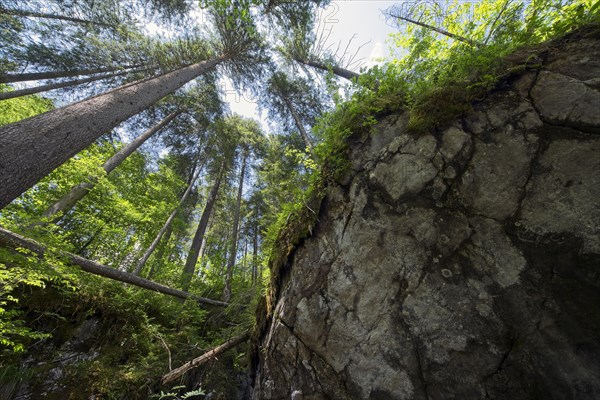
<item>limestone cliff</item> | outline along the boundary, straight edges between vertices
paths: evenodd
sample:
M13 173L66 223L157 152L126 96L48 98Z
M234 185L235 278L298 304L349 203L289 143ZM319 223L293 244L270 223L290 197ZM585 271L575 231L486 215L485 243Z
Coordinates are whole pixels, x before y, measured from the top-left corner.
M442 130L420 135L406 133L407 115L389 115L373 128L370 137L353 142L351 152L352 170L344 183L330 187L311 236L300 244L283 267L271 318L261 336L254 392L255 399L562 399L596 399L600 397L600 50L598 30L557 41L536 52L540 66L505 79L496 90L473 105L473 110Z

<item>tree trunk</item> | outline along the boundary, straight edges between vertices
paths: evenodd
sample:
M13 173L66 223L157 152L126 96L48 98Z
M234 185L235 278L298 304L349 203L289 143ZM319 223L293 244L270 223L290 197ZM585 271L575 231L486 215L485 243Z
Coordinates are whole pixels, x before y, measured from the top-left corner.
M203 168L198 168L191 180L186 190L182 196L178 204L172 212L163 226L160 230L157 235L153 241L144 253L140 260L139 260L135 269L133 272L134 275L139 275L141 271L145 265L147 261L154 251L159 244L166 231L169 229L179 210L184 203L191 192L194 184L198 178Z
M213 68L229 57L221 56L216 58L179 69L159 76L130 83L97 96L14 123L0 127L0 208L1 209L60 165L91 144L99 137L123 121L145 109L191 80Z
M63 78L84 75L89 75L107 72L112 72L129 70L142 67L142 65L133 65L135 66L121 67L111 67L90 69L76 70L53 71L30 73L0 74L0 83L12 83L26 81L41 80ZM148 68L147 70L152 68Z
M17 90L0 93L0 100L5 100L44 92L52 90L80 85L82 84L111 78L126 75L130 73L139 72L144 70L137 70L135 71L122 71L104 75L95 76L67 81L60 82Z
M200 356L173 370L163 376L161 382L163 385L173 381L185 374L189 370L204 364L230 349L231 349L247 341L250 337L250 333L246 333L235 338L231 339L223 344L214 348Z
M90 236L86 242L79 247L77 248L76 253L78 255L83 256L85 251L98 236L105 228L107 224L102 224L104 225L101 225L99 229L98 229L91 235Z
M107 174L109 174L146 141L152 136L167 125L183 111L179 110L170 114L161 121L133 140L104 163L102 167ZM43 218L49 218L61 212L53 222L58 221L63 215L74 207L76 203L84 197L91 189L95 187L97 179L92 177L89 182L82 183L75 186L64 196L45 211L42 215Z
M186 292L189 288L192 278L194 275L196 265L208 223L209 218L215 203L221 182L225 169L225 160L221 164L218 176L210 192L194 237L192 243L184 268L182 275L182 287Z
M202 259L203 259L206 253L209 236L207 235L206 239L204 240L203 240L200 251L199 258ZM210 218L209 219L209 220L207 228L207 232L211 232L212 227L214 223L214 219Z
M289 110L302 137L306 147L313 157L315 157L313 146L308 135L296 110L294 106L288 98L284 94L284 100Z
M253 237L253 253L252 274L252 283L255 284L258 278L258 224L255 224L254 228Z
M351 81L356 78L360 77L360 74L338 66L330 65L313 60L309 59L294 58L294 60L298 62L312 67L318 69L325 71L331 71L336 75Z
M242 270L244 273L244 275L247 268L247 264L248 248L248 240L246 234L244 237L244 251L242 260Z
M233 277L233 270L236 260L239 225L240 214L243 186L246 168L247 154L247 150L245 150L242 156L242 162L240 175L238 189L236 208L235 210L234 217L231 242L231 251L228 258L225 283L222 297L224 301L229 301L231 297L231 284Z
M201 303L224 307L228 306L228 303L196 296L186 292L168 287L118 270L81 257L65 251L55 250L58 255L66 260L71 264L78 266L82 270L97 275L150 290L155 291L182 299L191 298ZM47 248L41 244L31 239L24 237L0 227L0 246L6 247L16 250L23 248L32 251L41 259L43 258Z
M0 14L4 14L16 16L38 18L59 20L77 23L88 24L96 25L106 27L111 27L111 25L106 23L98 22L60 15L37 12L25 10L15 9L7 9L0 6Z
M461 41L475 47L481 47L482 44L461 36L449 32L431 25L427 24L408 18L399 15L391 14L390 12L389 16L420 26L438 33L451 38L455 40Z
M158 251L155 257L156 262L152 264L149 272L146 279L152 279L157 271L158 273L159 267L163 267L163 259L164 253L169 241L173 231L173 224L169 225L169 226L162 239L163 245L158 248Z

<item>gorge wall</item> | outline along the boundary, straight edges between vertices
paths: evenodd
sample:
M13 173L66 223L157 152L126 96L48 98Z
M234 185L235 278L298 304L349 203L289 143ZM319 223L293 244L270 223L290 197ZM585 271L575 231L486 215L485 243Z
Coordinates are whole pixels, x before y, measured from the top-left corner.
M269 321L261 336L254 391L255 399L595 399L600 398L600 49L598 30L591 29L537 49L540 67L509 77L467 114L442 130L424 135L407 134L407 115L389 115L373 128L369 138L355 139L351 149L352 170L343 183L329 188L312 235L295 249L284 267Z

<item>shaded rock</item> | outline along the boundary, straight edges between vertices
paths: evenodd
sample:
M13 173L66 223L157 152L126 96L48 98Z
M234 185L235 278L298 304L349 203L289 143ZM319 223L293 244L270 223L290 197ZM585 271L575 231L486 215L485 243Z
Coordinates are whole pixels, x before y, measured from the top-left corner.
M533 101L542 119L554 124L562 124L580 129L590 128L595 131L600 122L600 92L592 88L583 82L566 76L548 71L542 71L531 93Z
M600 275L597 270L600 263L600 136L595 133L600 127L592 82L600 76L585 70L585 58L600 51L598 39L586 36L578 42L560 42L561 49L549 48L547 71L525 73L474 106L474 111L440 132L416 137L407 133L399 119L389 118L371 130L378 138L366 138L351 149L353 169L347 185L331 187L313 236L305 240L295 251L280 284L271 322L263 335L253 395L255 399L358 399L465 400L600 399Z
M596 253L600 252L600 173L600 144L597 140L590 141L568 140L564 139L551 142L539 161L540 174L535 174L527 186L527 194L523 200L521 215L523 226L539 235L558 234L565 232L581 237L583 241L582 251Z

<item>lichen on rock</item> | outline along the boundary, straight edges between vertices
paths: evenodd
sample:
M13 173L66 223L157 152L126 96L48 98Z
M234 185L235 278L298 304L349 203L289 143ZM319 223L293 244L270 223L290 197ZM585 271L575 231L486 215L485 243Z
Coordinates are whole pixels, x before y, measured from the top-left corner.
M589 36L577 41L560 42L547 50L542 67L507 78L504 86L472 105L474 109L443 128L420 136L406 130L406 114L388 116L372 129L370 137L355 141L350 150L352 171L341 185L330 187L314 231L290 256L285 277L279 283L271 322L262 338L254 394L257 399L528 399L592 399L600 397L600 316L598 309L600 294L597 267L600 263L600 177L600 128L597 80L600 76L599 64L589 60L600 53L600 41Z

